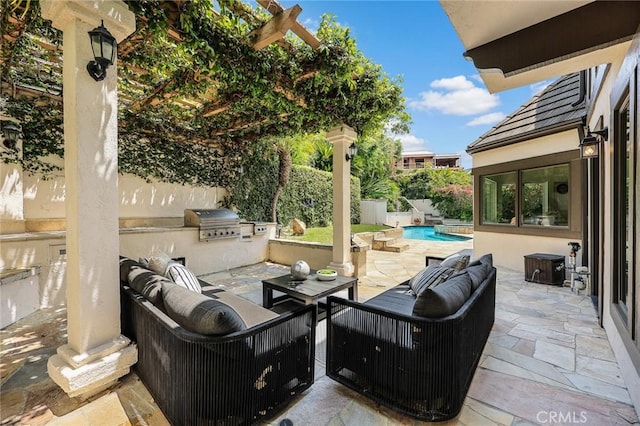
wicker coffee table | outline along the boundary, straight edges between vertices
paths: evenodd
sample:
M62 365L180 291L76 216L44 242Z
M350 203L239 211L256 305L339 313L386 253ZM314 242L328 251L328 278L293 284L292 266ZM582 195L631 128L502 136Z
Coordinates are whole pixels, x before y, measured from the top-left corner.
M324 304L319 300L329 295L334 294L342 290L348 289L348 298L351 300L357 300L357 285L358 279L354 277L337 276L335 280L327 281L321 281L316 278L315 270L312 270L307 279L302 281L294 280L290 274L268 279L262 281L263 285L263 306L267 308L272 308L275 304L286 300L295 299L306 304L316 304L318 307L318 320L325 318ZM286 294L275 298L273 295L274 289Z

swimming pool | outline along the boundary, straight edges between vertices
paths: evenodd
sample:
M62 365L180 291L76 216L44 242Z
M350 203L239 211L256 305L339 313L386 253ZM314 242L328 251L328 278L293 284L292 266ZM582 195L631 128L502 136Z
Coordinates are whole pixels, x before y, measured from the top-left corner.
M471 239L466 237L461 236L444 234L436 233L433 226L404 226L403 229L403 239L411 239L431 241L465 241Z

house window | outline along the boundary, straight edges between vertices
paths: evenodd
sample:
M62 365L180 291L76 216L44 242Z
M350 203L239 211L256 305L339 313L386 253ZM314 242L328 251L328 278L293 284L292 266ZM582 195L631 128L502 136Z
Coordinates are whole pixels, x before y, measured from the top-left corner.
M474 203L474 225L478 231L578 239L582 239L582 185L583 163L577 149L532 158L522 159L473 169L475 191L474 196L480 202Z
M569 164L563 164L555 166L526 170L521 171L522 190L520 208L522 224L528 226L558 226L567 227L569 220Z
M636 182L635 176L634 155L635 150L630 135L630 127L629 100L627 99L616 115L616 132L619 142L614 149L614 192L617 196L614 202L614 212L616 220L614 220L614 249L616 254L614 257L615 269L613 301L629 328L631 325L628 313L632 307L632 299L630 282L632 282L632 265L634 254L633 227L635 210L634 212L633 194Z
M570 191L569 180L570 168L568 163L554 166L522 170L492 175L482 176L482 224L501 224L526 227L569 227L569 209ZM520 216L520 223L515 219ZM522 188L519 194L517 188ZM521 200L517 205L516 199Z
M482 178L482 222L486 224L498 224L515 225L515 204L516 172L507 173L484 176Z

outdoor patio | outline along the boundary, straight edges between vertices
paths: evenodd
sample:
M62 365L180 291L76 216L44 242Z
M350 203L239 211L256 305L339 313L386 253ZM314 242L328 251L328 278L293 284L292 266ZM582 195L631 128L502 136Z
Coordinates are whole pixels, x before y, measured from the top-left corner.
M457 418L444 424L593 424L638 424L638 420L604 331L598 325L595 309L589 297L573 294L569 289L525 282L520 272L498 269L496 322L471 386L463 410ZM69 398L46 374L46 361L65 340L66 310L49 309L37 312L1 331L2 424L119 424L162 425L168 423L138 378L132 373L123 378L116 387L86 402ZM324 321L318 325L316 380L309 390L268 423L276 425L287 419L296 424L314 425L413 424L421 423L379 406L325 376L324 359ZM412 248L402 253L370 251L367 263L369 274L360 280L359 297L364 300L413 275L423 267L425 254L444 255L470 246L471 242L439 243L408 240ZM282 274L288 267L269 263L261 263L201 277L205 280L241 295L261 304L261 279Z

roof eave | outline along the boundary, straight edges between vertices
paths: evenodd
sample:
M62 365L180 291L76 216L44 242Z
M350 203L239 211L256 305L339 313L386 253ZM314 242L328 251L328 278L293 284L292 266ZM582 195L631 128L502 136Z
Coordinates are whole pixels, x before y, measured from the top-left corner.
M480 20L476 17L494 11L492 3L458 2L440 0L467 51L464 55L473 61L489 91L493 93L529 84L549 78L567 74L609 62L619 53L618 49L628 49L630 41L640 28L640 9L635 1L597 1L588 3L553 15L554 4L539 5L537 15L532 13L530 18L519 15L520 2L500 5L506 9L500 13L507 17L513 15L518 18L516 27L507 20ZM551 17L538 21L547 8ZM493 27L499 27L494 31L488 31ZM501 27L506 31L498 32Z
M466 152L470 155L522 142L529 141L533 139L574 129L580 132L580 129L583 125L583 119L579 118L556 125L519 134L490 143L481 145L477 147L468 147Z

